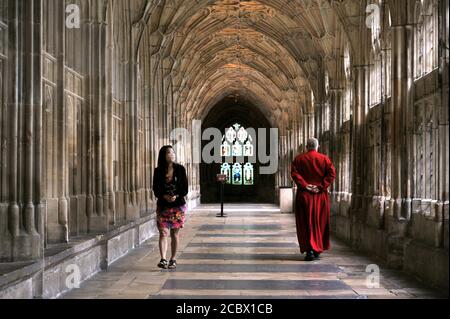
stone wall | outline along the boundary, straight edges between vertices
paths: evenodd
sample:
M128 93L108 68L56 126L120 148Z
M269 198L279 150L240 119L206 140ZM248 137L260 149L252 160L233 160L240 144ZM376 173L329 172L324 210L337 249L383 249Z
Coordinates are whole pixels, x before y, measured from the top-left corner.
M112 2L79 0L70 2L79 8L80 24L78 29L67 26L66 2L57 0L32 1L2 1L0 21L1 42L0 63L1 74L0 87L1 176L0 191L0 262L17 262L41 259L44 250L54 244L66 243L88 234L106 234L154 212L156 199L152 191L152 177L160 147L172 143L169 132L184 123L183 112L175 111L174 92L164 78L152 76L161 65L147 48L149 44L145 41L145 49L137 44L141 34L137 33L130 39L129 34L138 27L126 23L121 8L113 6ZM198 164L191 164L192 151L177 149L177 161L186 166L189 180L189 200L199 198ZM129 11L135 21L142 13L135 7L135 12ZM122 0L121 7L127 6L127 2Z
M129 224L107 234L75 241L70 244L56 245L47 250L47 255L42 260L26 265L15 264L15 268L10 264L11 269L7 272L3 268L0 280L0 299L55 298L73 288L73 275L79 271L80 284L98 272L103 270L126 254L157 234L155 216L153 214L147 217L141 218Z
M332 191L332 217L334 234L344 239L354 247L383 258L389 265L399 268L421 279L427 284L448 290L448 192L449 186L448 151L448 50L438 45L439 40L448 43L448 3L429 1L419 5L412 2L391 1L389 7L392 21L382 29L380 58L383 65L394 66L389 72L381 72L379 78L384 95L371 104L372 81L371 75L376 65L371 64L373 46L367 43L357 62L360 66L354 70L359 82L350 84L350 89L354 91L355 104L349 106L353 108L350 124L350 155L343 154L342 150L348 148L348 143L340 132L348 132L347 124L338 121L336 126L327 130L319 127L315 133L320 136L335 164L338 172L338 177ZM333 94L331 118L338 115L347 106L340 97L342 89ZM360 30L361 43L371 35L363 25ZM429 33L432 27L435 38L420 34L426 26ZM429 12L428 22L422 20L424 11ZM434 46L435 51L423 52L422 45L429 49ZM318 111L320 117L324 109Z

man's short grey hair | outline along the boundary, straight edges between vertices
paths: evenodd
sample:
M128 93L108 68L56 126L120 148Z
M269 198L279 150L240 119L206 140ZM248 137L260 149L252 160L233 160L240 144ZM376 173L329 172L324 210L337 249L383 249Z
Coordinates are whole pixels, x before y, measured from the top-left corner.
M319 146L319 142L318 139L314 138L309 138L307 141L307 145L306 145L308 150L317 150Z

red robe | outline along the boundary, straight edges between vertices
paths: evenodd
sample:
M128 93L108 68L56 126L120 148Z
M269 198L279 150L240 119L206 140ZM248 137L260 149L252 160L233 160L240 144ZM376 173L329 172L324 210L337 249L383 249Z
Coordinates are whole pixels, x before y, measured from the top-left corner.
M328 250L330 246L329 234L330 230L330 204L328 188L334 180L336 175L334 165L327 156L313 150L296 157L291 166L291 176L293 180L298 186L296 200L296 217L297 235L300 247L301 254L311 249L318 253ZM306 190L306 186L311 184L318 187L320 191L317 195Z

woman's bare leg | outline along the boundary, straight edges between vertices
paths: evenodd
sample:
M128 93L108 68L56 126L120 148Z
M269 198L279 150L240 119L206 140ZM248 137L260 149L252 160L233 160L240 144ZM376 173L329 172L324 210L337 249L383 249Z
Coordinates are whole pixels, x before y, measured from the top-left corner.
M176 260L177 251L179 243L179 229L172 229L171 232L171 250L172 254L171 258L172 260Z
M164 229L159 229L160 236L159 240L159 244L160 254L162 259L167 259L166 257L168 245L168 240L169 232L167 228L162 228Z

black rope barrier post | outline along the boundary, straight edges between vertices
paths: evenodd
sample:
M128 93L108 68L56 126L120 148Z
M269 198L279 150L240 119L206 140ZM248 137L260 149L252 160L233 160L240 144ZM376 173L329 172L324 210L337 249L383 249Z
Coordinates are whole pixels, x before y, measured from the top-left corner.
M220 196L221 206L221 210L220 214L217 215L217 217L223 218L227 216L224 213L224 186L226 182L227 178L227 175L218 174L217 176L217 180L220 184Z

